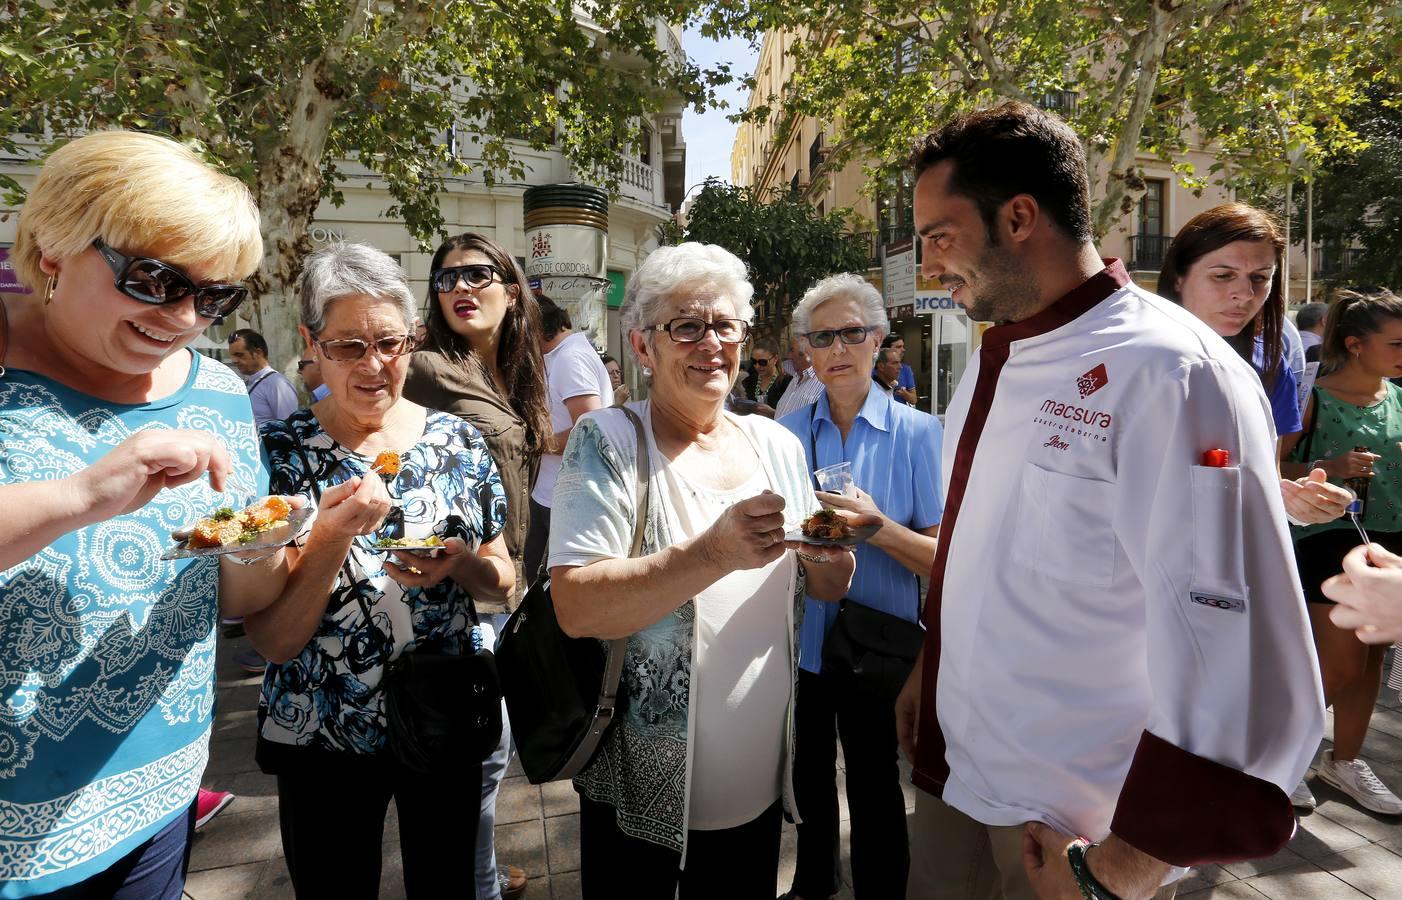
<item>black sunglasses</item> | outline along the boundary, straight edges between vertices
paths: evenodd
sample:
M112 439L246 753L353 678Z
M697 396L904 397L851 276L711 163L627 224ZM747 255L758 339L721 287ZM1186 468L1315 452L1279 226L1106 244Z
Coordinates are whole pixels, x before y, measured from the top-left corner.
M752 358L752 363L757 366L766 367L771 363L771 360L766 358Z
M357 339L346 339L315 342L327 360L338 362L353 362L362 359L372 347L381 358L388 359L399 357L411 352L417 348L418 343L415 335L394 335L380 338L372 343Z
M694 343L702 340L707 331L714 331L720 343L737 344L745 340L749 332L749 324L739 319L719 319L711 323L697 317L677 317L664 324L652 325L641 330L648 331L664 331L677 343Z
M114 285L121 294L140 302L156 305L180 302L193 295L196 314L218 323L235 310L247 296L248 290L241 285L223 284L197 285L182 271L158 260L144 257L127 256L111 248L99 237L92 244L112 270L115 277Z
M452 291L460 281L464 281L469 289L477 290L485 287L497 280L505 281L505 273L493 264L471 264L467 265L435 269L431 274L431 284L438 293L446 293Z
M299 372L303 371L307 367L316 363L316 360L304 359L298 361L297 368Z
M822 330L805 333L803 337L815 348L826 348L832 345L835 338L840 338L843 344L856 345L865 341L872 328L867 326L854 326L845 328L832 330Z

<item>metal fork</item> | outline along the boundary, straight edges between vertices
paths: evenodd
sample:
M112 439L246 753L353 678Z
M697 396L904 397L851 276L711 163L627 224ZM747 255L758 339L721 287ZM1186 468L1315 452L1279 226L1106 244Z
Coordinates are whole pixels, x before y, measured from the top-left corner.
M1372 544L1371 539L1363 526L1356 512L1349 511L1348 515L1365 545Z

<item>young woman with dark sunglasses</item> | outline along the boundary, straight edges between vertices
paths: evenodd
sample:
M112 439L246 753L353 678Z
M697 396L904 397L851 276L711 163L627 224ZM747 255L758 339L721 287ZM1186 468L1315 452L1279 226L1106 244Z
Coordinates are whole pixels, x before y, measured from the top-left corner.
M238 282L252 274L262 256L258 212L247 189L173 141L147 134L108 130L73 140L47 158L20 212L13 264L32 294L0 297L0 505L0 719L0 809L24 812L0 816L0 845L25 849L0 855L0 880L6 897L180 898L213 718L215 627L220 613L236 616L255 610L216 589L235 565L210 559L161 560L172 530L221 506L240 507L265 491L249 398L237 374L188 348L211 324L232 312L246 293Z
M780 368L781 360L778 343L770 338L762 338L754 341L751 353L752 370L741 382L746 399L757 402L754 412L772 418L779 399L787 388L792 378Z
M552 432L547 408L544 364L540 348L540 311L522 271L504 247L483 236L467 232L444 241L432 259L425 347L413 355L404 391L407 399L466 418L481 431L500 471L507 504L506 546L516 569L516 589L502 604L477 603L484 620L497 633L523 597L530 580L522 565L530 518L529 501L544 447ZM503 705L503 736L497 752L483 762L481 820L476 849L477 898L495 900L504 892L514 897L526 886L521 868L496 865L493 838L495 800L509 760L510 732Z

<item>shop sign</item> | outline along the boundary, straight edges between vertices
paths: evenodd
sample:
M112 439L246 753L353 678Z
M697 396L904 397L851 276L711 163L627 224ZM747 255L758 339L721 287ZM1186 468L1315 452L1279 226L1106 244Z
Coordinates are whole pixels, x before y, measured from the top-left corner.
M528 277L607 279L607 232L594 227L575 225L547 225L526 229L528 255L525 268Z
M888 310L911 303L915 295L916 267L913 239L907 238L885 245L882 262L883 286L883 299Z
M0 246L0 292L23 294L31 293L30 289L19 281L18 277L9 258L10 247L6 246Z
M917 294L914 306L915 313L921 315L931 315L940 313L963 312L962 307L946 292L925 294Z

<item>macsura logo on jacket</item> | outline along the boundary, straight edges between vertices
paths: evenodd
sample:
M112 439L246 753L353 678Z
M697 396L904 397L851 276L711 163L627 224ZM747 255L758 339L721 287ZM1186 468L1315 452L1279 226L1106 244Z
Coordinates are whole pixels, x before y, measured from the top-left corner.
M1049 399L1042 404L1041 412L1050 416L1069 420L1102 429L1109 429L1112 422L1112 417L1109 413L1092 409L1059 402Z

